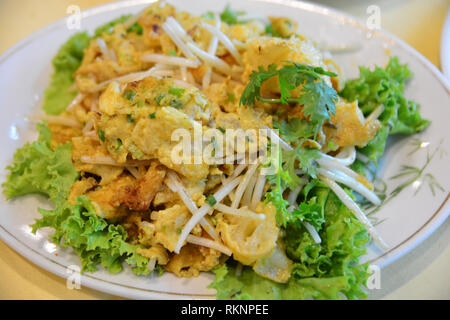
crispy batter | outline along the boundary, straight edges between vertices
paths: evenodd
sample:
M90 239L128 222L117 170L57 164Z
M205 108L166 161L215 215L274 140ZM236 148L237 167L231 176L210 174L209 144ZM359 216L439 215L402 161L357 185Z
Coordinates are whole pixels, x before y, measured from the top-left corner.
M181 248L180 254L172 256L169 262L165 267L166 270L175 274L180 277L197 277L201 271L208 271L210 270L219 264L221 253L216 250L191 244L187 244Z
M76 137L81 135L81 131L79 128L63 126L64 125L52 124L48 124L48 128L51 130L52 136L51 146L52 148L53 149L60 145L65 144L68 142L71 142L72 138Z
M152 165L144 176L133 183L133 184L124 186L120 189L118 194L119 202L126 207L132 210L139 211L144 211L149 209L150 205L156 194L160 190L166 173L164 167L156 165Z
M100 187L85 194L101 208L101 216L107 219L118 218L127 215L127 209L138 211L143 211L148 210L153 199L156 194L160 189L165 176L165 170L162 166L152 165L144 176L137 180L127 175L123 175L114 181L106 185Z
M103 186L99 186L96 190L90 191L86 193L86 196L97 205L97 214L103 218L107 219L111 219L120 218L126 216L129 212L123 207L121 207L121 203L119 199L118 195L123 187L134 183L134 179L129 176L122 176L108 184Z
M157 244L149 248L143 249L145 248L139 248L137 249L137 253L141 254L141 255L150 259L156 259L157 263L160 265L166 265L169 261L169 256L166 249L162 246Z
M90 177L88 179L84 178L74 183L70 191L69 197L69 201L72 205L76 203L76 198L84 194L89 190L96 186L98 183L94 178Z
M343 102L336 104L336 115L331 117L331 124L337 128L335 129L324 126L323 129L329 141L331 141L337 145L342 147L355 145L363 148L368 142L374 138L380 126L379 120L370 120L366 121L359 108L356 101L352 103Z
M72 138L72 142L73 148L72 153L72 157L76 170L82 172L87 172L92 173L101 177L100 185L106 185L113 181L119 177L123 171L123 167L118 167L106 165L82 163L80 160L81 156L108 156L108 153L106 149L100 142L86 137L81 136Z

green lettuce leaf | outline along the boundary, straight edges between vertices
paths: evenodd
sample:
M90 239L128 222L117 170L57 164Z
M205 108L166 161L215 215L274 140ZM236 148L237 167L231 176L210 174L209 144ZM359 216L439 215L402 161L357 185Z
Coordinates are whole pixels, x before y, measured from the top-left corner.
M51 236L55 244L73 248L80 258L82 266L82 271L92 272L97 270L99 263L111 273L117 273L123 270L122 264L124 261L131 266L134 273L138 275L147 275L150 271L148 267L149 259L142 256L136 252L138 245L134 245L127 242L127 233L123 227L119 225L110 224L105 220L98 216L94 207L89 199L85 196L77 197L77 203L71 206L67 201L57 204L54 210L50 210L38 209L43 218L37 220L33 226L33 232L44 227L49 227L55 229L55 233Z
M71 37L60 49L52 61L54 69L49 86L44 93L43 110L48 114L55 115L59 114L65 110L69 103L73 100L77 93L76 91L69 89L73 86L74 80L73 74L80 67L84 54L84 49L88 47L91 39L89 35L85 32L81 33L78 33Z
M396 57L392 57L385 69L377 67L372 71L364 67L360 67L360 77L346 82L344 89L338 94L350 101L358 100L358 105L366 117L380 105L384 105L384 111L379 117L382 127L379 131L374 139L365 147L359 150L365 155L375 162L380 158L384 151L387 137L392 134L411 134L422 131L429 125L430 121L422 118L419 111L419 105L412 101L407 100L403 94L406 81L413 75L407 65L401 65Z
M51 137L51 133L45 124L38 124L36 129L40 132L38 140L32 143L28 143L16 151L13 164L5 168L11 172L7 177L6 182L2 184L3 190L8 199L26 194L35 193L46 195L55 203L67 198L70 188L79 176L72 163L72 147L70 143L56 147L55 150L51 150L50 145Z
M296 223L305 221L309 223L318 231L320 231L325 221L324 214L324 208L328 195L328 189L322 188L316 192L316 196L312 197L308 201L304 201L299 203L298 208L294 209L292 213L292 217L293 221L290 223Z
M214 282L208 287L217 290L217 299L222 300L234 299L241 300L304 300L310 298L319 300L330 299L336 300L343 298L339 293L349 288L345 277L315 278L299 278L291 279L288 283L284 284L277 283L259 276L249 267L244 267L240 275L236 275L236 266L232 264L225 264L215 270L216 278Z
M114 26L123 23L127 20L133 15L130 14L128 15L124 15L105 24L97 28L94 33L94 38L100 37L103 33L111 33ZM130 31L134 31L136 27L135 26L132 30L130 26Z

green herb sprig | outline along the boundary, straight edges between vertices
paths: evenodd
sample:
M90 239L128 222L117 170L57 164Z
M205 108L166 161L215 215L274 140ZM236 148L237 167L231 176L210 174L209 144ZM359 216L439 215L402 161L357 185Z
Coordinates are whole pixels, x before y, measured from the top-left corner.
M253 106L257 100L270 103L280 103L284 104L297 103L304 106L303 112L315 126L316 132L323 122L330 119L330 114L336 114L336 108L335 103L338 97L337 93L333 88L329 86L321 76L328 76L333 77L337 76L335 73L329 72L320 67L316 67L300 64L295 62L287 61L291 64L283 65L279 70L275 64L271 64L265 69L261 66L250 75L250 81L242 93L240 101L240 105ZM277 76L280 87L280 98L266 98L261 96L260 90L263 83L268 80ZM302 86L299 97L293 97L290 92L301 85Z

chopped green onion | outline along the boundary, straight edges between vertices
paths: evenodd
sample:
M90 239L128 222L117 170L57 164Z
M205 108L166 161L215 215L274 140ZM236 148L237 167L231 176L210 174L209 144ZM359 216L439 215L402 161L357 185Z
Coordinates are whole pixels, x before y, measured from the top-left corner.
M136 94L137 93L131 90L127 90L124 94L123 97L130 101L133 101L135 97Z
M134 120L131 114L127 114L127 120L129 123L133 123L134 121Z
M166 96L163 94L158 94L160 95L156 96L155 100L158 105L162 105L161 104L162 99Z
M142 35L143 33L143 28L142 26L137 23L139 22L135 22L131 27L127 29L127 33L134 32L139 35Z
M169 55L172 56L177 56L177 51L173 49L172 49L170 50L169 51Z
M215 197L213 197L215 196L211 194L209 195L208 196L206 200L208 204L212 207L217 203L217 201Z
M98 129L98 135L99 139L103 142L105 142L105 131L100 129L99 131Z
M180 109L183 108L184 104L183 106L183 103L177 100L173 100L173 102L172 100L170 106L176 109Z
M183 95L185 91L186 90L182 88L172 87L169 90L169 94L171 94L177 97L177 98L181 98L182 94Z
M150 119L155 119L156 117L156 112L153 113L148 116Z
M123 143L122 143L121 139L117 139L117 145L115 149L117 151L120 149Z

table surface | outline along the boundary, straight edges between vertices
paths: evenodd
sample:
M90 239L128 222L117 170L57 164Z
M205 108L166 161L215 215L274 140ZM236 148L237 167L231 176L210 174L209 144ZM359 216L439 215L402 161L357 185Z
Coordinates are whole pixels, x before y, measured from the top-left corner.
M370 291L369 299L450 299L450 218L439 229L414 250L381 271L381 289ZM366 10L369 5L379 5L381 12L381 27L406 41L439 68L440 55L439 57L441 31L450 2L446 0L359 0L321 0L315 2L324 4L346 12L362 19L367 19ZM113 296L83 287L78 290L69 290L66 286L66 280L54 275L31 263L0 241L0 299L119 299ZM0 0L0 54L20 40L36 30L58 19L66 16L66 10L69 5L77 5L83 9L109 2L108 0L22 0L18 1L8 0Z

